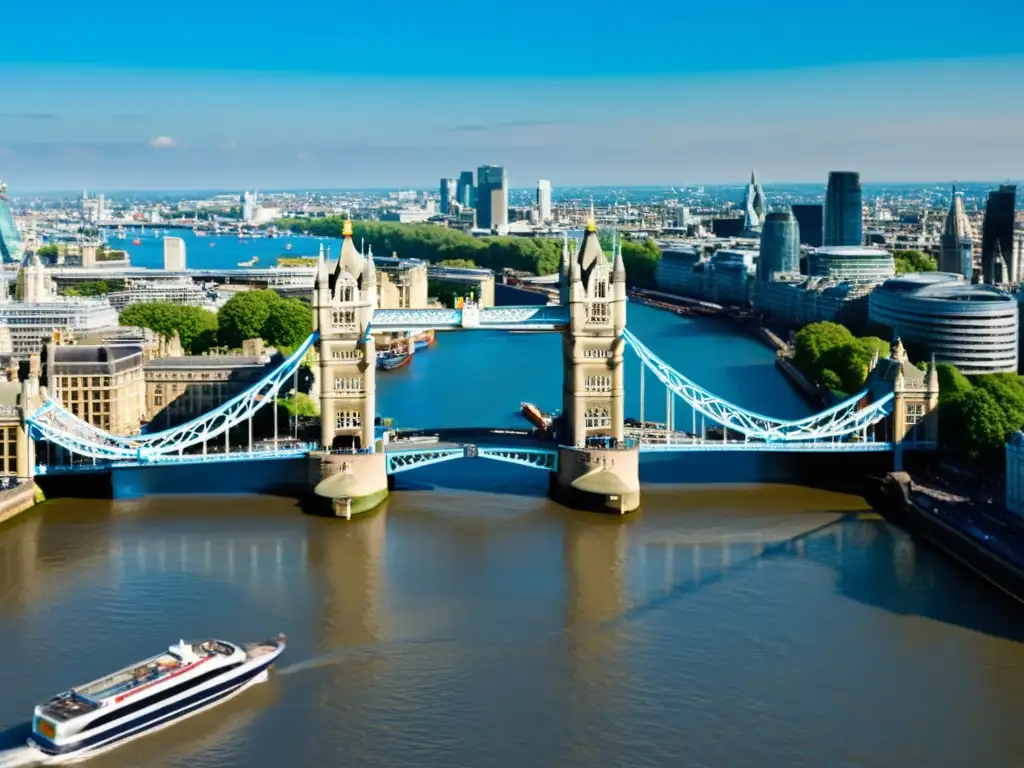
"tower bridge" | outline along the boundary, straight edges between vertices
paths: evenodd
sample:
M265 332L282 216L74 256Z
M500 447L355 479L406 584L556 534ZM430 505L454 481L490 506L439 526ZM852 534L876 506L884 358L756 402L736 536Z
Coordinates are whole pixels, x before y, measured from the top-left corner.
M460 309L379 309L377 268L372 253L362 255L347 235L333 272L323 257L318 260L313 289L314 333L276 369L230 401L187 423L164 431L125 436L111 435L77 418L33 380L23 381L22 402L36 404L24 410L23 432L41 444L29 465L49 474L235 461L308 458L315 493L350 515L373 508L388 495L395 474L466 457L508 462L549 472L551 497L571 506L624 513L637 508L640 501L639 466L640 452L735 451L821 452L892 452L898 469L905 449L933 450L937 439L938 379L934 364L922 372L910 363L901 344L895 344L890 358L873 359L866 389L822 412L797 420L781 420L753 412L715 396L666 363L627 328L626 276L620 243L613 241L611 262L599 244L596 226L591 220L578 247L565 239L558 279L559 305L519 307L482 307L470 304ZM381 427L376 400L376 352L374 333L424 331L525 330L560 333L562 341L562 409L552 430L452 429L395 432ZM254 443L252 421L256 412L297 386L297 371L308 350L318 351L320 394L320 432L317 444ZM627 426L624 413L627 349L639 363L641 427ZM665 390L667 419L661 430L644 422L645 375L652 374ZM689 425L674 425L678 400L691 412ZM274 435L280 435L274 407ZM248 423L247 439L237 439Z

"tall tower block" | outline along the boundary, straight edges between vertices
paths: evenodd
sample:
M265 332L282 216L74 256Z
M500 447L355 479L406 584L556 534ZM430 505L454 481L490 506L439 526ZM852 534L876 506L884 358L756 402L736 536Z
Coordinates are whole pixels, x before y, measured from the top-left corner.
M315 489L316 495L334 500L348 512L360 512L376 506L388 493L384 453L375 451L375 388L376 354L375 343L369 329L377 302L377 278L371 251L364 257L353 245L351 222L345 221L341 253L332 275L321 248L314 288L314 304L316 327L320 334L318 349L321 423L321 481ZM334 449L357 449L360 453L329 453Z
M559 468L552 476L551 493L558 500L575 507L594 508L622 513L635 509L639 504L638 449L626 444L624 438L624 342L622 335L626 325L626 275L619 244L613 241L613 264L609 263L600 245L596 224L591 218L581 246L574 254L564 247L561 294L567 305L569 324L563 335L563 404L559 435Z

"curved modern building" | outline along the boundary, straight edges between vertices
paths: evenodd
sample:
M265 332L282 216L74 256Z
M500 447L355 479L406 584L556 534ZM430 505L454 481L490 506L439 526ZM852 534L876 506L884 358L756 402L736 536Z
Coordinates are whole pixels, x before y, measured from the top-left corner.
M773 212L768 214L763 223L760 238L760 252L757 264L757 280L762 281L770 281L776 273L799 274L800 240L799 225L791 212Z
M954 364L963 374L1016 373L1018 368L1018 304L1010 294L989 286L967 284L959 275L945 273L918 273L888 280L869 295L869 316L871 321L890 327L905 343L919 346L935 355L936 361Z
M892 254L885 250L856 246L825 246L812 251L808 259L808 275L814 277L827 277L858 282L880 282L895 275L895 263Z

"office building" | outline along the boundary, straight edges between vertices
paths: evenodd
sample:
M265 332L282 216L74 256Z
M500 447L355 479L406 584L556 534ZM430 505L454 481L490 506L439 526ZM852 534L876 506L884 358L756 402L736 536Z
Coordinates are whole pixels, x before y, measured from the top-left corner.
M0 324L9 327L14 356L21 359L40 352L45 340L53 338L55 334L66 339L80 333L112 328L118 325L118 313L105 298L71 297L57 295L57 288L35 254L31 264L21 270L22 300L17 302L8 293L5 283L0 279Z
M776 274L798 274L800 253L799 228L797 221L790 212L774 212L767 214L762 227L760 239L760 253L757 265L757 280L762 281L771 281Z
M914 274L888 280L873 290L869 297L869 319L873 322L891 328L904 342L926 354L933 354L937 362L953 364L964 374L1018 373L1018 304L1012 296L991 286L971 285L959 275L935 272Z
M250 223L254 222L256 215L257 198L255 194L246 191L241 195L242 213L242 220L246 223Z
M895 275L895 263L892 254L885 250L863 247L834 247L824 246L812 251L808 258L808 275L814 277L826 277L857 282L881 282Z
M794 204L791 208L794 217L798 224L800 235L800 243L815 248L823 246L823 233L824 207L820 204Z
M447 215L451 213L452 203L457 200L458 186L456 179L446 178L440 179L439 198L439 212L443 215Z
M1012 260L1014 244L1014 230L1016 185L1001 185L998 190L992 190L988 196L982 230L982 245L981 262L983 283L992 284L1015 281L1019 275L1010 275L1009 265Z
M107 294L107 298L118 312L133 304L144 303L165 303L212 308L218 296L215 291L204 289L188 277L163 280L153 280L127 279L123 290Z
M95 427L114 434L128 435L138 433L142 423L144 400L143 349L136 345L62 345L52 342L43 345L41 360L44 383L58 400L72 413Z
M550 180L539 180L537 187L537 209L540 222L548 222L552 220L552 190Z
M756 171L752 171L750 179L745 192L744 201L744 234L749 237L756 237L760 231L764 221L767 208L765 195L756 175Z
M938 265L939 271L963 276L967 281L971 280L973 273L973 259L974 233L964 209L962 194L954 188L953 199L945 220L943 232L940 238L940 255Z
M824 246L861 246L863 242L863 219L862 196L859 173L854 172L834 171L829 174L824 213Z
M24 255L24 246L21 234L13 218L13 214L9 205L6 185L0 182L0 263L6 262L19 263Z
M164 237L164 270L171 272L184 272L186 268L186 249L184 239L176 237Z
M266 374L269 358L264 354L242 355L210 355L154 358L144 363L144 417L146 421L153 421L156 428L172 426L208 412L245 390Z
M462 171L457 182L456 196L456 200L462 208L473 208L475 204L474 175L472 171Z
M486 165L478 167L476 188L477 200L476 206L477 214L477 228L495 231L508 226L508 182L504 167Z

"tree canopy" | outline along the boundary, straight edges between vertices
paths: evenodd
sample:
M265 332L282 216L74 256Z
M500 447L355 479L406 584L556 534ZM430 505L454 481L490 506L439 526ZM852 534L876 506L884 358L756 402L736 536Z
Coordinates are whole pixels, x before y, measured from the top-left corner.
M133 304L120 312L119 323L125 326L139 326L149 328L159 334L170 337L177 331L184 349L189 354L199 354L206 351L217 342L218 315L202 308L166 302Z
M270 345L294 347L300 344L312 331L312 316L310 307L297 299L284 299L272 290L240 292L231 297L218 312L219 325L218 338L221 344L230 348L239 348L246 339L261 338Z
M794 360L797 366L815 382L830 389L853 394L863 387L868 373L868 367L875 352L881 357L889 357L889 344L877 337L856 337L845 327L837 323L821 322L807 325L796 334Z
M893 252L896 274L900 275L904 274L920 272L928 272L937 270L937 262L935 258L919 250L898 250Z
M499 272L507 268L542 275L557 273L561 260L562 240L553 238L497 237L474 237L462 231L429 224L403 224L387 222L353 222L353 238L356 243L366 243L378 256L396 253L400 256L453 266L476 266ZM622 248L628 283L633 287L654 287L654 270L660 258L660 252L652 240L642 243L624 242ZM320 237L341 238L344 225L344 217L283 219L277 224L283 228ZM610 239L602 236L602 246L610 251Z

